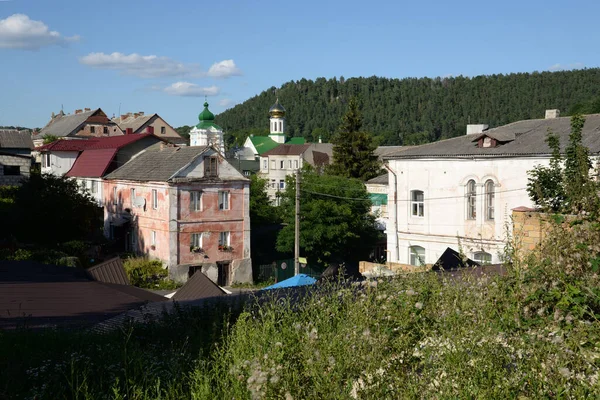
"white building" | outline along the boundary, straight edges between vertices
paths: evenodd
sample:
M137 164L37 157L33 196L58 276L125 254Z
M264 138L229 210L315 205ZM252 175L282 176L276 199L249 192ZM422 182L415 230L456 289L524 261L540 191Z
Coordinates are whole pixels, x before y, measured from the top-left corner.
M551 155L546 140L548 128L559 135L562 152L567 147L570 130L570 118L555 118L556 113L547 113L546 119L520 121L485 131L486 126L468 127L467 135L411 148L386 157L390 169L389 178L389 222L387 232L388 261L415 265L434 263L448 246L457 251L461 248L467 256L477 261L496 263L501 260L507 232L511 224L511 209L521 206L534 206L526 191L528 180L527 172L537 165L548 165ZM600 151L600 114L587 116L583 132L584 142L590 149L590 154L597 155Z
M198 115L199 122L190 132L190 146L210 146L218 150L221 154L225 154L225 146L223 136L223 131L221 127L214 123L214 114L208 110L209 103L205 101L204 106L204 110Z

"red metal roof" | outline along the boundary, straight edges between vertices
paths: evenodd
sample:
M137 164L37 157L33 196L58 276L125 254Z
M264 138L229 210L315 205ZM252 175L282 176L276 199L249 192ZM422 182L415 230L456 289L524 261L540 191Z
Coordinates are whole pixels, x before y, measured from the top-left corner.
M282 144L260 155L262 157L277 155L300 155L304 153L310 146L309 144Z
M132 135L127 135L108 137L91 138L83 140L58 140L52 143L38 147L34 150L41 151L81 151L91 149L117 149L147 137L152 136L162 139L152 134L130 134Z
M68 177L102 177L108 168L114 157L118 149L116 148L107 148L103 149L92 149L83 151L76 160L72 167L66 175Z

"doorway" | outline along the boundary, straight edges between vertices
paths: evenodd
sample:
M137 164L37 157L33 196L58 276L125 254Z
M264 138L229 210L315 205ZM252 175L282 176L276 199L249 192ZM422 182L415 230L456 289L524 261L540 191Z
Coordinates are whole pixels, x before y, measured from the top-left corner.
M231 262L217 262L218 271L218 275L217 284L220 286L228 286L231 282L230 283L231 275Z

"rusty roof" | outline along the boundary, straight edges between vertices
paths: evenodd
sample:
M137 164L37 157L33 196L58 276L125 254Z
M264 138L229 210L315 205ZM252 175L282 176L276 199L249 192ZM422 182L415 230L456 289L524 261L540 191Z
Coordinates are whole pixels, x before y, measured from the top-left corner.
M95 266L91 267L86 270L87 275L92 279L99 282L126 285L130 285L130 283L120 257L116 257L106 261Z
M261 157L265 157L277 155L300 155L304 153L310 146L309 144L282 144L268 151L261 154Z
M196 272L186 283L183 287L178 290L172 298L175 301L186 301L214 297L222 296L226 294L221 288L201 272Z

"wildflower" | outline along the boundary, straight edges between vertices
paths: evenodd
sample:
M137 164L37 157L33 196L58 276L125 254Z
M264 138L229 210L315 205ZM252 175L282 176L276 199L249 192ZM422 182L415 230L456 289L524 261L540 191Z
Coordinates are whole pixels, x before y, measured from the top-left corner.
M564 367L562 367L558 369L559 374L563 376L565 378L570 378L571 374L571 372L568 368Z
M280 342L276 342L275 345L275 347L282 347L283 344Z
M365 329L362 333L363 336L368 337L370 336L370 331L367 327L367 329Z
M331 355L328 359L329 364L332 366L336 365L335 364L335 358L332 356Z
M412 296L419 294L412 289L408 289L406 292L407 295Z
M318 338L318 332L316 328L313 328L308 335L309 339L312 340L317 340Z
M285 400L294 400L293 396L288 392L286 392L285 395Z
M299 331L302 327L303 326L299 323L295 323L297 324L294 324L294 327L296 331Z
M419 302L415 303L415 308L419 309L420 311L423 307L423 303L422 302Z
M279 380L279 377L277 375L273 375L272 377L271 375L270 382L273 384L277 384Z

